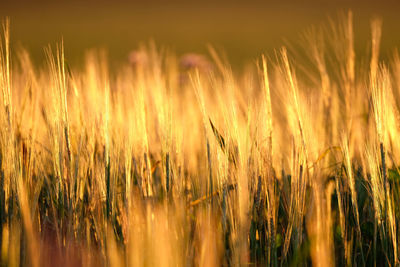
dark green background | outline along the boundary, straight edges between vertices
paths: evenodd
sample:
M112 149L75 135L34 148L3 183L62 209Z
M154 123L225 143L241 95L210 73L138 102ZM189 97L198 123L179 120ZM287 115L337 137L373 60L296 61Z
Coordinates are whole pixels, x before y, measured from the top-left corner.
M387 52L400 44L400 5L393 1L240 1L146 1L138 2L120 1L23 1L2 1L0 3L0 17L10 16L11 22L11 37L14 48L21 45L27 48L36 63L41 63L45 59L42 47L59 42L63 36L66 49L66 56L71 64L81 64L86 50L94 47L107 49L111 60L116 62L125 61L129 51L137 47L139 42L155 41L157 45L166 47L179 54L190 52L207 53L207 44L212 44L219 50L224 50L232 64L238 66L253 60L262 53L270 53L284 43L284 40L293 41L298 40L300 33L312 25L319 25L330 17L335 18L340 11L353 9L356 32L356 50L365 50L369 35L369 21L374 16L380 16L383 20L383 32L382 51Z

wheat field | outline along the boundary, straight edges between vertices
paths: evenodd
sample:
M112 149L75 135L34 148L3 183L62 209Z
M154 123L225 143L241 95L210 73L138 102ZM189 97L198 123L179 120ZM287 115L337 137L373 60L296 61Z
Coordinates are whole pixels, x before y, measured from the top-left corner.
M27 51L9 44L9 19L3 21L0 51L0 85L1 89L0 132L0 266L245 266L249 265L292 266L399 266L400 178L400 123L400 57L396 49L386 61L380 58L381 20L371 19L371 39L365 54L355 54L352 12L348 12L323 27L314 27L306 31L295 45L278 48L273 55L260 55L259 60L241 72L233 71L226 59L209 46L209 56L189 55L183 61L172 52L151 43L132 52L130 61L111 69L105 51L88 51L83 68L71 68L66 62L63 42L46 48L47 64L41 68L33 64Z

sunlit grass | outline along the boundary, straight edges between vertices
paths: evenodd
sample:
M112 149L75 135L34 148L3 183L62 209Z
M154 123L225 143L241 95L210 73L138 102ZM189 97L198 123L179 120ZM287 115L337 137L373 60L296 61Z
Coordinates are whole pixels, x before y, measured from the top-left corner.
M0 58L0 85L1 89L0 136L0 264L7 266L29 265L114 266L203 266L265 264L274 266L283 265L398 265L400 178L398 167L400 148L397 141L399 134L400 60L396 52L391 62L382 62L379 56L381 33L379 20L372 21L371 53L357 56L354 50L353 20L350 11L328 27L314 28L304 34L307 45L295 45L277 50L276 57L261 56L257 63L242 73L234 72L227 62L210 46L210 61L204 56L187 56L183 65L176 56L151 44L136 51L131 61L110 70L105 54L98 51L88 52L84 69L72 69L66 63L63 43L46 49L47 67L40 69L33 66L26 50L10 50L8 20L4 22Z

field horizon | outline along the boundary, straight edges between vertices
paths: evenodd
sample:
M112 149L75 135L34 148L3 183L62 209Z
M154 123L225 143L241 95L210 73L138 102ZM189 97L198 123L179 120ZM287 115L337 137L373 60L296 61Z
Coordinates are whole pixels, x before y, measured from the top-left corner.
M107 51L109 60L119 64L125 62L130 50L137 49L140 43L153 41L158 45L169 49L178 54L193 53L208 54L207 45L211 44L219 51L225 53L233 68L242 71L243 65L252 64L262 54L273 54L275 49L290 43L296 44L304 31L313 26L319 27L324 24L329 28L329 20L335 20L338 14L352 9L355 29L354 35L354 48L357 54L366 54L370 38L370 20L376 17L384 19L382 27L383 36L389 35L381 40L382 58L390 58L391 50L400 43L400 37L391 33L396 32L399 22L397 11L400 6L396 1L332 1L308 0L299 2L287 1L228 1L203 1L199 2L177 0L165 2L156 0L146 1L129 1L117 0L112 2L106 1L39 1L23 1L1 1L0 6L0 17L10 17L10 39L15 47L22 46L28 51L35 66L41 67L46 64L46 57L43 48L50 44L58 43L63 38L65 45L65 56L71 66L84 66L85 62L84 58L87 50L101 48Z

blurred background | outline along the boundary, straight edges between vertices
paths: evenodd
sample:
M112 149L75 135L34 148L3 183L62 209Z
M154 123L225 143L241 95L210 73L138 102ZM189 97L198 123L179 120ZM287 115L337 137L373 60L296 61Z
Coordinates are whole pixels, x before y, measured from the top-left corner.
M35 63L40 64L45 60L43 48L49 44L54 45L64 39L67 60L72 64L82 64L85 51L91 48L105 48L108 52L108 57L115 62L126 61L129 51L138 47L139 43L145 43L154 40L157 45L168 48L179 55L187 52L207 53L207 44L211 44L219 51L223 51L233 66L241 66L245 63L252 62L262 53L269 54L286 42L290 42L298 40L302 32L311 26L329 22L327 18L336 18L338 13L349 9L353 10L356 41L356 49L364 51L370 35L369 24L372 17L377 16L383 18L383 32L382 51L391 52L400 42L399 28L400 24L400 1L318 1L314 0L292 1L203 1L199 2L178 0L168 1L103 1L22 1L0 0L0 18L11 17L11 39L14 48L22 45L29 51Z

